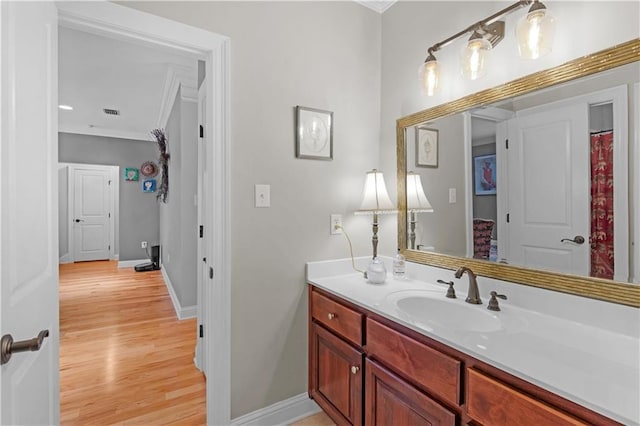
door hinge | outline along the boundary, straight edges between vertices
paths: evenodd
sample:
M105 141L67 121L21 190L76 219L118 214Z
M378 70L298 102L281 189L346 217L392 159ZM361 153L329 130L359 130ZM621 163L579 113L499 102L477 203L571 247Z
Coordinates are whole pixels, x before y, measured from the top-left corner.
M203 326L201 323L199 326L199 337L202 338L204 337L204 333Z
M509 148L509 140L507 139L505 139L505 146L508 151Z
M209 278L212 279L214 278L214 270L211 266L209 269Z
M109 211L108 216L108 218L111 218L111 215Z
M207 259L206 257L203 257L202 260L205 264Z
M203 138L204 136L204 129L202 125L199 125L199 132L200 138Z
M109 244L108 246L108 250L112 249L111 248Z
M506 218L506 222L509 223L510 221L510 215L511 214L507 213Z
M203 225L200 225L199 228L199 238L203 238L203 233L204 229Z

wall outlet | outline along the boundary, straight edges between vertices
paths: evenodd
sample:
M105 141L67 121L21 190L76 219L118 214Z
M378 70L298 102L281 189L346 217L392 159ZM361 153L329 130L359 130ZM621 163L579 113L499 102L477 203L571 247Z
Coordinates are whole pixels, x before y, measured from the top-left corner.
M449 188L449 203L453 204L457 202L457 199L456 188Z
M331 214L330 217L330 234L333 235L339 234L343 234L342 223L342 215L340 214Z
M270 207L270 185L260 184L255 184L255 208L266 208Z
M141 241L141 248L145 249L149 246L148 245L147 241Z

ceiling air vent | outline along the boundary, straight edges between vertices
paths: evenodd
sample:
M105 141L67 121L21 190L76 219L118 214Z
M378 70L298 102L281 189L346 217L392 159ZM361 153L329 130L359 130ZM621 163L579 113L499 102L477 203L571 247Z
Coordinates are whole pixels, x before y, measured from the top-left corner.
M120 111L115 109L103 108L103 112L108 115L114 116L118 116L120 115Z

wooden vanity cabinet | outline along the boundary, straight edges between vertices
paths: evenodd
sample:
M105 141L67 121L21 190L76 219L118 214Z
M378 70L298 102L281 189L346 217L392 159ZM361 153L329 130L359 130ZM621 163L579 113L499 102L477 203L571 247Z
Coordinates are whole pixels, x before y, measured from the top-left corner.
M619 425L612 420L403 326L310 285L309 290L309 394L338 425L397 426L432 425L496 425Z

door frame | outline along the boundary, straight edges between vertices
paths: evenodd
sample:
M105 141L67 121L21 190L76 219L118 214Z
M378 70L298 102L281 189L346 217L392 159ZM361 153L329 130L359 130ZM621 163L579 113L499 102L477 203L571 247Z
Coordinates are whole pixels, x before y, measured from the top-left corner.
M208 370L206 384L207 424L229 424L231 412L230 381L231 308L230 287L230 119L230 38L221 35L127 7L108 2L58 2L58 25L121 39L132 40L143 44L169 47L189 53L204 60L206 65L207 122L211 131L206 133L204 143L207 143L208 191L203 200L209 213L204 223L207 264L214 272L208 286L211 290L198 305L208 313L204 327Z
M119 255L119 248L117 244L118 240L117 236L119 231L119 166L110 166L91 164L69 163L59 163L59 166L67 166L67 195L68 231L68 252L64 257L64 263L70 263L75 262L75 241L74 230L72 221L73 211L75 207L75 183L73 177L74 170L81 169L108 170L110 173L110 178L113 184L110 187L110 208L111 216L109 221L110 231L110 241L109 260L117 260Z

